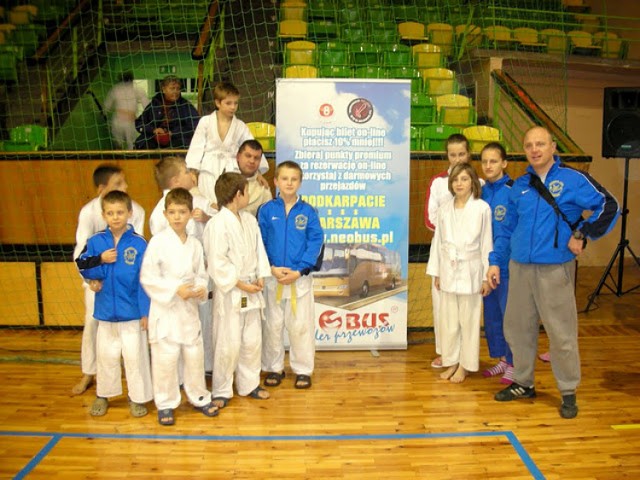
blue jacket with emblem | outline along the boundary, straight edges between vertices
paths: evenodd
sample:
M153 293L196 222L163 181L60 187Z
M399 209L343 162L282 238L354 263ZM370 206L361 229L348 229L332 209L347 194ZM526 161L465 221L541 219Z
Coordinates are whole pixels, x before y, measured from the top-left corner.
M257 215L263 241L271 265L278 267L287 267L295 271L300 271L302 275L307 275L313 270L317 263L321 252L324 240L324 233L316 210L300 198L286 215L284 200L278 197L260 206Z
M506 216L511 188L514 182L506 173L503 177L492 183L486 181L482 187L482 193L481 198L490 205L492 215L492 230L494 238L496 233ZM510 249L506 252L499 265L501 278L508 278L508 263L510 255Z
M532 167L528 165L526 173L515 181L511 189L505 218L494 232L494 250L490 255L490 265L501 265L510 258L517 262L527 264L559 264L573 260L576 256L568 249L568 243L572 234L572 230L568 223L556 214L552 206L542 198L536 189L530 183L531 176L536 174ZM546 176L544 184L553 196L560 210L564 213L571 224L577 224L577 229L590 239L597 239L611 231L620 213L616 199L587 173L576 170L561 163L559 158L555 156L555 161ZM587 220L580 220L582 214L585 210L593 212Z
M124 232L117 245L117 260L113 263L102 263L100 256L102 252L114 248L114 241L112 233L108 228L93 235L89 240L76 262L81 274L85 279L103 281L102 289L95 295L94 319L113 322L121 322L139 319L144 316L148 316L150 301L140 284L140 271L144 254L147 246L146 240L135 232L132 226L128 224L128 229Z

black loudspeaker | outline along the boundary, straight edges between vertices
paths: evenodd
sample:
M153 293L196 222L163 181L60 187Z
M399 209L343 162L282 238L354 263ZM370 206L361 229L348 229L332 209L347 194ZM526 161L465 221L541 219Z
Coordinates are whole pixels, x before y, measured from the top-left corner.
M602 157L629 158L640 158L640 88L626 87L609 87L604 89L602 148Z

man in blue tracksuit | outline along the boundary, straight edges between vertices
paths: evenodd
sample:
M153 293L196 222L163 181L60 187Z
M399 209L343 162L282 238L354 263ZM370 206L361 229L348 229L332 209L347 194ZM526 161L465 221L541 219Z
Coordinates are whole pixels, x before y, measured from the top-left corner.
M580 380L580 362L577 337L577 311L574 292L575 259L584 249L584 240L600 238L612 229L620 213L616 199L587 174L564 166L554 155L556 145L549 131L542 127L533 127L526 132L523 146L529 165L526 173L515 181L511 191L505 220L494 234L494 250L491 254L488 281L494 287L500 283L500 266L510 246L511 252L509 267L510 285L504 323L505 335L513 353L514 367L514 383L495 395L497 402L536 397L534 375L540 319L549 338L552 369L563 400L559 414L564 418L574 418L578 412L575 393ZM535 180L540 180L555 200L559 212L545 199L535 185ZM581 220L581 213L586 210L593 212L587 220Z
M107 225L106 229L91 236L76 262L81 274L88 281L92 290L96 292L95 298L94 317L98 322L96 345L97 368L96 383L96 398L90 410L91 416L101 416L107 413L108 399L122 394L121 363L123 358L127 382L130 412L136 418L147 414L145 403L153 398L146 327L150 302L139 281L142 262L147 244L144 238L135 232L132 225L128 224L132 214L132 201L126 193L112 190L101 199L102 213Z

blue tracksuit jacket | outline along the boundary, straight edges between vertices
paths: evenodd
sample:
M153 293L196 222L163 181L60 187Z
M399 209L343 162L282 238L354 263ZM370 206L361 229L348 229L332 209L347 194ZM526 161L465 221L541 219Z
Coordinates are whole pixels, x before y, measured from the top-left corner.
M131 224L119 240L117 247L117 261L109 264L102 264L100 257L101 252L114 248L114 237L108 228L92 236L76 261L78 267L82 276L86 279L103 280L102 290L96 293L95 298L94 318L104 321L119 322L139 319L143 316L148 316L150 301L140 284L140 271L144 254L147 244L146 240L135 232Z
M489 204L492 214L492 230L494 237L497 230L506 217L507 210L511 188L514 182L506 173L503 177L493 183L487 182L482 186L482 193L481 198ZM508 278L508 262L510 255L510 251L507 251L499 264L501 278Z
M295 271L300 271L302 275L308 275L315 266L321 251L324 239L324 233L316 210L300 198L286 216L284 201L278 197L260 206L257 215L263 241L271 265L278 267L287 267Z
M526 264L560 264L575 259L574 255L567 247L572 231L570 227L538 193L530 183L531 176L536 174L530 165L526 173L515 181L510 193L506 216L494 234L494 250L490 255L490 265L502 265L508 257L509 245L512 260ZM585 210L592 211L591 216L578 224L577 229L590 239L597 239L609 232L614 226L620 212L616 199L589 175L565 165L557 158L547 174L544 184L554 197L560 209L572 224L577 222ZM558 238L557 247L553 245L557 230Z

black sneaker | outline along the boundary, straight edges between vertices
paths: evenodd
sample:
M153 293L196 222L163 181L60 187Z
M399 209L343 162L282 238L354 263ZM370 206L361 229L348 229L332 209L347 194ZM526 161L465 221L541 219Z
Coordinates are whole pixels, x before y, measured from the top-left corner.
M570 395L563 395L563 401L560 410L560 417L567 419L571 419L576 417L578 413L578 407L576 404L576 397L575 393Z
M521 398L532 398L536 397L535 387L525 387L520 385L516 383L512 383L511 385L495 394L494 399L502 402L515 400Z

